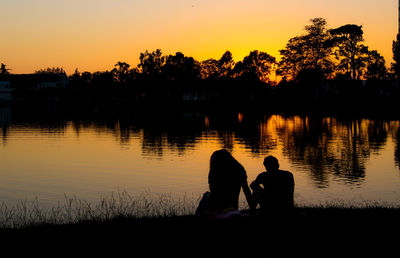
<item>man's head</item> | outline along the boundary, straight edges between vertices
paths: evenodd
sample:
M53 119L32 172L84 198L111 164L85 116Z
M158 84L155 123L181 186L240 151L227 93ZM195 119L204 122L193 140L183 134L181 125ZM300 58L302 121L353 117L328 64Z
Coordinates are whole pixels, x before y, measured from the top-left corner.
M265 158L263 163L267 171L274 171L279 169L279 163L277 159L273 156L269 156Z

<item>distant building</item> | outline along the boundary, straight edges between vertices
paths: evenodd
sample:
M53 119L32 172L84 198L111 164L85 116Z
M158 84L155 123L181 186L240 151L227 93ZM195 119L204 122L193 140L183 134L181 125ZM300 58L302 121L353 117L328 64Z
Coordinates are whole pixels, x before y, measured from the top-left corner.
M9 76L11 84L14 88L21 89L37 89L58 88L65 88L69 82L68 77L64 74L42 73L37 74L18 74Z
M11 88L11 83L9 80L1 79L0 80L0 102L7 101L13 100L12 99L12 91L15 89Z
M66 87L69 82L69 80L67 76L63 74L38 74L42 76L39 77L37 88L41 89L42 88L66 88Z

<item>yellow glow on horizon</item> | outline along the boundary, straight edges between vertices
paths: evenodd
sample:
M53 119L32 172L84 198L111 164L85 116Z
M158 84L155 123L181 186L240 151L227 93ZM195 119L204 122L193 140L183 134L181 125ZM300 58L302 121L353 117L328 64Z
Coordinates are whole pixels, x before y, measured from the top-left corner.
M81 71L98 71L111 70L118 61L124 61L136 67L140 53L149 50L161 49L164 54L173 54L179 51L200 61L212 58L219 59L226 50L231 51L236 62L240 61L253 50L264 51L280 60L279 50L284 48L289 39L303 33L304 26L308 24L311 18L322 17L327 19L328 27L332 28L351 23L363 25L366 44L372 49L376 49L385 57L388 66L392 60L391 46L397 32L397 1L387 1L357 0L343 1L310 0L302 1L289 0L285 2L253 0L221 0L217 2L209 0L196 1L174 0L167 1L159 0L140 1L134 0L120 0L116 1L100 0L61 0L57 1L43 0L32 1L24 0L15 0L0 3L0 34L5 35L0 42L0 62L4 63L15 73L29 73L42 68L55 66L62 67L70 74L77 68Z

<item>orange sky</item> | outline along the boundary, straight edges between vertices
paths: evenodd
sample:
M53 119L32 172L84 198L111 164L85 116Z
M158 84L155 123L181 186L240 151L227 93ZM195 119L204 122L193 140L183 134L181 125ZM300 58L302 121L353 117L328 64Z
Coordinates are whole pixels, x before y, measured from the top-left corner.
M132 65L137 65L140 52L161 48L164 54L170 54L179 51L200 61L210 58L219 58L227 49L233 53L235 61L239 61L252 50L256 49L267 52L279 59L279 52L290 38L303 33L303 29L311 18L322 17L327 19L328 27L332 28L351 23L363 26L367 45L372 49L378 50L386 59L389 64L392 60L392 42L398 30L397 1L393 0L374 1L370 0L338 0L334 1L320 0L203 0L16 0L0 2L0 62L4 63L15 73L29 73L42 68L55 66L62 67L70 74L77 68L81 71L97 71L110 70L119 61L124 61Z

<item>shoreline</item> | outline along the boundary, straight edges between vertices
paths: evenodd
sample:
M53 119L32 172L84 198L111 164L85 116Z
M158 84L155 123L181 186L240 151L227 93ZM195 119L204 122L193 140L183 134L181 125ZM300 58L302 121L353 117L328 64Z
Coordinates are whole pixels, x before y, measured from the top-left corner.
M260 212L258 209L256 215L252 214L247 210L241 210L239 215L235 214L230 216L210 217L197 216L192 214L184 215L178 215L174 214L166 215L151 215L138 217L133 215L118 214L106 219L82 219L75 222L41 223L34 223L17 228L4 227L0 227L0 233L6 233L21 234L44 230L64 230L69 228L80 229L84 229L87 227L97 227L119 225L122 223L130 224L145 223L143 224L152 223L156 224L165 222L190 223L207 222L214 223L237 222L260 221L272 219L305 220L319 221L324 219L335 218L339 221L343 222L347 219L371 220L375 220L380 218L390 220L400 218L400 207L388 207L375 205L367 207L351 207L331 206L327 207L319 206L311 206L295 207L291 212L283 214L271 214Z
M100 221L84 221L72 224L60 225L39 225L17 230L0 230L0 235L10 243L28 244L35 246L37 242L44 243L49 248L64 248L67 252L81 250L88 252L101 253L105 251L136 254L143 253L145 257L153 257L161 255L169 255L187 257L240 257L248 255L265 255L270 252L277 251L286 254L328 254L335 252L349 254L369 253L372 249L384 252L395 249L397 245L396 234L400 228L398 220L400 213L400 208L386 208L374 207L360 209L350 208L295 208L292 214L281 216L262 216L234 217L227 219L206 219L194 216L178 216L151 218L116 217L110 220Z

